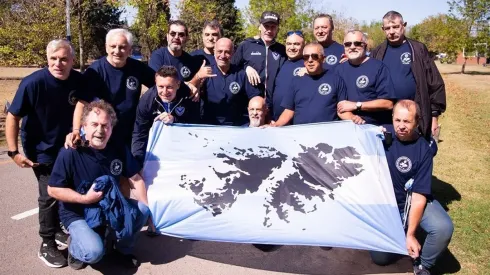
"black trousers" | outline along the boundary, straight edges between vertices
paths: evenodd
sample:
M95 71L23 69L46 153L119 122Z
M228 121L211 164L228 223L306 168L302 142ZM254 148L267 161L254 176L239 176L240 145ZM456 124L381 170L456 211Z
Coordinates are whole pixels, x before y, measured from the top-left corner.
M38 182L39 195L38 199L39 215L39 234L43 240L54 240L56 232L61 231L60 224L58 208L58 202L53 198L48 195L47 189L49 180L53 167L53 163L49 164L41 164L37 167L33 167L34 172Z

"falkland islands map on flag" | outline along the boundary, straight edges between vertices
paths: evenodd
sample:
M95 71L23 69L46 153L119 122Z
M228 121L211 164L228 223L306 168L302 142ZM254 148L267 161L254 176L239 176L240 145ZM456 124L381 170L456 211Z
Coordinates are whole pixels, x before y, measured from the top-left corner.
M263 129L257 128L223 127L196 125L178 125L168 126L158 122L152 128L143 172L143 176L148 186L148 198L155 226L160 233L172 236L202 240L251 243L331 246L372 250L406 254L404 234L378 128L370 125L357 126L350 122L339 122Z

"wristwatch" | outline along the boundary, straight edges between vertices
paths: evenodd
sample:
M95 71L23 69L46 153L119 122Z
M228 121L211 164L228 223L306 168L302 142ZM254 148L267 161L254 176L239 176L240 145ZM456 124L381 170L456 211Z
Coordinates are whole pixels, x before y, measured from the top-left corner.
M7 151L7 155L11 158L15 157L18 153L19 155L19 151L17 150L13 151Z
M356 105L356 110L359 111L360 111L362 106L362 102L357 102Z

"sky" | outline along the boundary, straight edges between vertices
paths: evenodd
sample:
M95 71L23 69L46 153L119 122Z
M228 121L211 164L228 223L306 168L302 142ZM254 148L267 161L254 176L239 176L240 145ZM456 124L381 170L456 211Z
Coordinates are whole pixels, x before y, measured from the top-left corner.
M334 11L342 13L346 17L352 17L356 19L360 22L365 21L369 22L373 20L380 20L387 11L392 10L400 12L410 27L419 23L425 18L431 15L435 15L441 13L447 13L449 8L446 0L372 0L351 0L347 1L335 0L310 0L315 4L323 8L327 13ZM131 24L136 13L136 10L128 7L126 13L122 16L127 18L129 23ZM236 6L241 9L248 5L249 0L236 0ZM171 0L172 5L171 10L172 15L176 14L175 4L180 0Z

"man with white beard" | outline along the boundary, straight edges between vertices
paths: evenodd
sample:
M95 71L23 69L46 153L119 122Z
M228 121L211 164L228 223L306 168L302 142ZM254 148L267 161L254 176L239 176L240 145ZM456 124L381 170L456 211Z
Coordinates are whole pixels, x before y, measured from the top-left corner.
M255 96L249 101L248 108L248 112L250 121L248 125L250 127L259 127L264 125L268 110L265 99L260 96Z
M352 30L347 32L344 41L345 54L349 60L335 67L336 71L344 80L347 87L347 100L340 101L337 106L337 110L341 118L352 120L358 124L365 124L384 125L391 124L391 113L395 96L394 89L388 68L380 61L366 56L367 39L366 35L362 32L358 30Z

